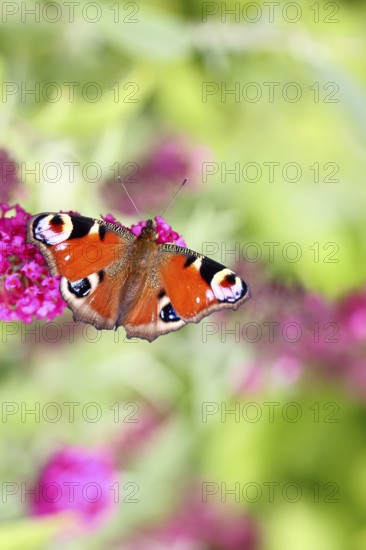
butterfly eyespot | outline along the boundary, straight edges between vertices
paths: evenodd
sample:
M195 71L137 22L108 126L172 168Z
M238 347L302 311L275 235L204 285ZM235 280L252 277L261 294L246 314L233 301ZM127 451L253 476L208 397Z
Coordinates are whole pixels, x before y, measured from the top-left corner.
M160 318L165 322L173 322L178 321L181 319L180 318L175 311L170 302L165 306L164 306L160 312Z
M231 284L235 284L236 282L236 277L234 273L229 273L231 274L226 275L225 280L227 283Z
M72 224L70 216L62 214L42 214L35 218L33 225L33 236L35 240L45 244L47 246L59 245L61 243L65 241L69 238L72 231Z
M57 214L55 215L54 215L50 221L50 225L55 226L61 226L65 223L64 222L61 215Z
M247 285L241 279L228 269L224 269L215 274L211 282L211 287L215 296L219 302L223 302L234 303L241 299L247 293Z
M69 291L77 297L80 298L87 296L90 292L91 290L91 284L88 278L87 277L80 280L72 282L68 281L68 287Z

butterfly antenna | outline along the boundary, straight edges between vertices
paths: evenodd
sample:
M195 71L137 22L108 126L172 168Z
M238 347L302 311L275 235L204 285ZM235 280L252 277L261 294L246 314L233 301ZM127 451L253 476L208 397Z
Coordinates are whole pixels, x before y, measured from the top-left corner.
M128 197L135 209L139 216L140 221L141 220L143 219L141 214L133 200L123 182L120 176L118 176L118 180L121 184Z
M164 214L166 212L173 202L181 189L186 183L188 180L188 178L185 178L181 184L178 189L175 193L170 201L160 216L162 217Z

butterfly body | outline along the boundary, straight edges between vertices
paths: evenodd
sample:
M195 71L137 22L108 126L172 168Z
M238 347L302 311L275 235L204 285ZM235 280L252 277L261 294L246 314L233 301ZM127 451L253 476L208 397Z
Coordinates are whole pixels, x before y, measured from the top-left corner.
M90 323L99 329L112 329L124 325L128 338L137 337L152 341L160 335L177 330L189 322L196 323L213 311L228 308L236 309L250 298L250 291L244 280L220 264L198 253L171 243L157 244L157 230L151 219L143 228L140 237L136 237L126 229L104 221L68 214L46 213L32 217L28 223L28 242L38 247L46 259L52 275L61 275L60 287L61 293L74 315L74 320Z

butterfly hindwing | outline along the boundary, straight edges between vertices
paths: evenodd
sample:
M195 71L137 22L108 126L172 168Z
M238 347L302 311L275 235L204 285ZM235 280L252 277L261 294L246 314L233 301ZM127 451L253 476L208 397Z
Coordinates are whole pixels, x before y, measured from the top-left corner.
M60 287L61 294L68 306L73 312L74 321L80 321L92 324L98 329L111 329L115 328L119 316L120 298L119 287L115 283L115 279L106 271L102 270L77 281L72 282L64 277L61 278Z
M180 318L171 306L170 301L164 290L160 287L154 288L153 283L149 281L141 295L141 299L136 302L126 318L124 326L126 330L127 338L139 337L149 340L150 342L159 336L179 329L186 324L186 321Z

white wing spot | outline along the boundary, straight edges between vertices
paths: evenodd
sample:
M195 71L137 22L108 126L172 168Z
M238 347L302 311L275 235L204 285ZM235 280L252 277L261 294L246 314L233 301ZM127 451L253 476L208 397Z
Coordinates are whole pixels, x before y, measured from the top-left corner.
M89 234L97 234L99 233L99 229L100 225L101 224L95 223L94 224L91 228L89 232Z
M194 265L198 272L200 270L202 263L202 258L197 258L193 263L192 265Z
M219 301L223 301L226 299L224 294L223 289L217 281L216 282L214 277L211 283L211 287L215 296Z
M209 301L214 301L214 292L213 294L212 290L208 289L207 291L206 289L206 296Z

